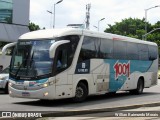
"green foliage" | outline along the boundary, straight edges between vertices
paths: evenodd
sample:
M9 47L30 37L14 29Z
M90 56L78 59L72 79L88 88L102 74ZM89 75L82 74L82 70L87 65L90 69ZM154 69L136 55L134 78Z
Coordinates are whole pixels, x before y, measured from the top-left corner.
M116 22L115 25L107 25L110 27L106 29L105 32L109 32L110 33L122 35L131 37L141 39L143 34L145 34L145 29L144 31L145 25L145 21L143 18L142 20L137 18L131 19L133 18L130 18L122 20L122 22ZM147 26L149 31L153 29L152 28L151 24L147 23Z
M129 19L125 19L120 22L115 22L115 24L113 25L108 24L109 28L105 28L107 29L103 32L114 33L112 34L117 34L130 37L136 38L138 39L142 39L142 35L146 34L145 33L145 19L143 18L142 20L137 18L127 18ZM147 35L147 41L157 42L156 43L158 44L159 48L159 55L160 53L160 30L157 30L152 33ZM156 28L160 28L160 21L159 21L153 25L151 25L151 24L147 22L147 33L151 31Z
M30 31L40 30L38 29L40 29L39 25L37 25L31 22L30 24L29 22L29 27Z

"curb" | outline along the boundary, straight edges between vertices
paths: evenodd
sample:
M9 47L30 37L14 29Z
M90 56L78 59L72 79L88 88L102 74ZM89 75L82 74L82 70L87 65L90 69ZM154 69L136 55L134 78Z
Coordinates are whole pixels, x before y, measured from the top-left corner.
M124 106L119 106L111 108L112 107L108 108L102 108L86 109L79 110L65 111L57 111L59 112L54 111L50 112L42 113L42 117L64 117L71 116L80 115L91 114L105 112L112 112L121 110L134 109L142 107L155 107L160 106L160 102L154 102L156 103L151 103L139 104ZM0 120L22 120L22 118L2 118L1 116ZM39 118L24 118L27 120L34 120ZM44 110L43 112L45 112Z
M156 102L154 103L150 103L140 104L125 106L119 106L111 108L103 108L87 109L77 110L61 112L61 111L53 113L47 113L41 115L44 117L63 117L68 116L81 115L90 114L104 112L112 112L122 110L130 109L134 109L142 107L155 107L160 106L160 102Z

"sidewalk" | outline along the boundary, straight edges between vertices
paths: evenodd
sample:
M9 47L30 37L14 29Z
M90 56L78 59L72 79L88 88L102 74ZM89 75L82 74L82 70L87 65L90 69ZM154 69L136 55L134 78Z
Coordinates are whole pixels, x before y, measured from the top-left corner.
M160 120L160 106L156 106L158 107L142 107L135 109L124 110L112 112L105 112L90 114L80 115L65 117L50 117L35 119L38 120L154 120L152 119L156 120Z

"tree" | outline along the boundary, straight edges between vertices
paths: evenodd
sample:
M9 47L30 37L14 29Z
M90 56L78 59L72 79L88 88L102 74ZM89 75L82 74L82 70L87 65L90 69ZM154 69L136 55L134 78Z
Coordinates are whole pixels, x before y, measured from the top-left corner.
M28 26L31 32L32 31L39 30L40 29L39 25L37 25L31 22L30 24L29 22L29 26Z
M110 33L122 35L131 37L135 38L142 39L142 35L146 34L145 33L145 29L144 31L145 25L145 19L141 19L143 20L136 18L130 18L122 20L122 22L115 22L115 25L109 25L111 24L107 25L110 27L106 29L105 32L110 32ZM152 30L152 28L151 24L147 23L148 29L148 31Z

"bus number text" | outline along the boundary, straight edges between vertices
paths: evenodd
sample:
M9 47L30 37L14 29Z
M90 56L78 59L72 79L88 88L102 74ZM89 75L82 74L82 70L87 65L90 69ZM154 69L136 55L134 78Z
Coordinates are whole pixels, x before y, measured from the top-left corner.
M115 76L115 80L117 80L119 76L123 76L122 75L129 77L130 73L130 61L127 63L122 63L116 62L114 66Z

